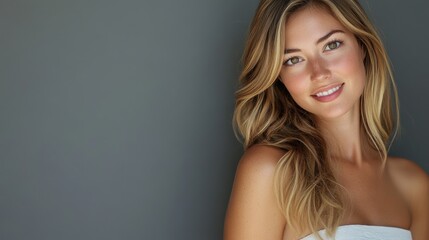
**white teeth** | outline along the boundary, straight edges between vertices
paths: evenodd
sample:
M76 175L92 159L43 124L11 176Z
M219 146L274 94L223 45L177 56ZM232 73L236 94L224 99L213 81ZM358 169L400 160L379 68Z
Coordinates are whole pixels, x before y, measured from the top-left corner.
M341 86L342 85L335 87L326 91L320 92L315 95L318 97L327 96L332 94L337 91L338 91L338 90Z

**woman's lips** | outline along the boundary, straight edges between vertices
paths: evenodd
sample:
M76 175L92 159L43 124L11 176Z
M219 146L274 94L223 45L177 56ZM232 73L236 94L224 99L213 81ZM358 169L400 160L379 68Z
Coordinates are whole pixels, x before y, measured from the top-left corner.
M333 100L337 98L341 93L343 89L344 83L337 85L324 90L321 90L312 95L311 96L317 100L323 102L328 102Z

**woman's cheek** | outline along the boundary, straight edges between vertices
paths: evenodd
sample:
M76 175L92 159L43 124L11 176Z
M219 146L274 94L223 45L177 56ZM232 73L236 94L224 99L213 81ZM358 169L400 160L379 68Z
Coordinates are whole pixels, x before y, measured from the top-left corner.
M282 74L281 77L283 83L289 92L292 96L295 95L305 92L306 86L309 83L304 79L306 79L308 74L305 73L305 71L290 71L290 72Z
M330 66L331 64L332 68L339 70L340 72L349 73L352 71L353 71L353 64L352 57L351 57L346 54L342 54L342 55L335 58L330 61Z
M358 52L356 51L347 51L342 54L336 58L332 59L331 64L332 68L336 70L336 72L341 72L343 76L344 75L349 75L351 74L355 76L359 76L363 72L364 74L364 66L360 56Z

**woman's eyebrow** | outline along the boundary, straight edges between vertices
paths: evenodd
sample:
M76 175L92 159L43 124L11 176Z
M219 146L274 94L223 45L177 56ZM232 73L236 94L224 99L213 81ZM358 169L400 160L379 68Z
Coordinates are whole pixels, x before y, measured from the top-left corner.
M340 30L333 30L331 31L327 34L319 39L320 40L317 40L316 44L318 44L323 41L327 39L332 35L339 32L344 33L344 31Z
M338 30L333 30L328 33L322 37L317 40L316 45L320 43L321 42L325 41L327 39L332 35L336 33L346 33L342 30L336 29ZM284 54L292 53L294 52L298 52L302 50L298 49L285 49L284 52Z

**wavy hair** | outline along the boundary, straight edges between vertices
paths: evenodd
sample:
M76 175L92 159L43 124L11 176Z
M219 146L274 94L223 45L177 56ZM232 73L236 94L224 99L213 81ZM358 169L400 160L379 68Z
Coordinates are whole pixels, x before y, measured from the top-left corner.
M374 149L378 151L384 169L388 150L395 134L399 123L399 112L397 100L397 93L386 51L376 30L357 0L261 0L251 24L242 59L243 68L240 77L240 86L236 94L236 102L234 116L234 128L246 148L256 144L264 144L284 149L286 153L279 161L276 169L274 187L278 204L284 215L288 226L298 233L303 233L307 228L320 237L317 231L321 228L326 229L328 234L332 236L343 219L348 203L344 188L336 181L329 163L325 140L317 127L314 117L295 103L285 86L278 79L282 65L284 46L284 27L289 16L300 9L310 6L326 8L345 28L352 32L365 52L364 64L367 80L360 101L360 118L366 139Z

